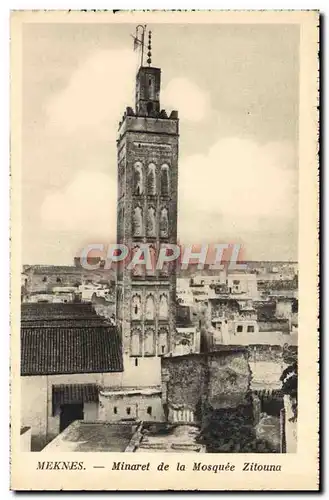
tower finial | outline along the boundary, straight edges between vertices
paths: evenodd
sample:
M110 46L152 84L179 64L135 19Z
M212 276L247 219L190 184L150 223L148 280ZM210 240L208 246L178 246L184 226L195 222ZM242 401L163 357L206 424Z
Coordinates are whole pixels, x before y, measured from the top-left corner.
M150 30L149 32L148 39L149 37L148 44L148 54L147 52L148 57L147 62L150 67L152 60L152 51L151 53L152 45L152 33Z

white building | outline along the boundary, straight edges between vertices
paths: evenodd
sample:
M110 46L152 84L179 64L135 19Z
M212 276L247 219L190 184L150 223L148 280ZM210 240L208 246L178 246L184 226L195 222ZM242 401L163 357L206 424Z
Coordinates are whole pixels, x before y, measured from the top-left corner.
M176 287L176 291L177 301L182 305L193 305L194 301L194 298L193 293L190 287L190 280L187 278L178 278L177 280Z
M199 286L208 287L211 285L217 285L224 284L226 281L226 272L227 271L223 270L218 272L220 273L216 275L198 275L194 276L191 280L191 286Z
M79 291L81 295L81 300L84 302L91 302L93 297L93 296L106 298L106 297L110 295L110 291L108 287L104 285L96 283L85 283L81 285L80 284Z
M259 294L257 286L257 278L256 274L250 273L229 273L227 277L227 285L229 294L231 294L241 298L247 298L255 300L259 299Z
M176 356L188 354L193 353L200 353L200 331L196 327L192 326L187 326L185 327L176 327L176 339L174 352L172 354Z

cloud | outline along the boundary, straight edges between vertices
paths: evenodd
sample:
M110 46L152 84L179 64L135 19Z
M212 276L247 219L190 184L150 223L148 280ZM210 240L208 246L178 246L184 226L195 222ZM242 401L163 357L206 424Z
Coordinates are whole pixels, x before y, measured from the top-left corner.
M248 233L252 235L259 232L264 232L264 244L266 248L265 232L270 231L279 232L292 225L297 217L297 175L295 169L291 168L294 156L292 146L287 143L276 143L260 144L249 139L225 138L215 143L206 154L187 157L179 163L179 233L183 240L197 237L200 241L206 241L223 236L237 239Z
M49 125L62 134L71 134L77 132L85 131L93 137L103 137L111 141L115 141L118 123L127 106L134 106L135 98L136 57L132 51L124 50L101 50L93 53L73 72L66 87L51 98L46 107L46 111ZM202 120L206 115L209 105L208 95L191 81L185 78L177 78L170 81L161 94L161 105L169 110L179 109L181 119L194 122Z
M47 108L48 123L55 127L63 133L72 133L86 128L91 133L95 128L98 135L102 129L107 133L109 128L117 128L118 122L125 109L132 101L135 76L136 62L134 54L127 50L104 50L95 52L86 59L77 70L73 72L66 87L49 101ZM109 137L114 141L116 135L114 130L114 137Z
M46 197L41 207L41 216L43 224L48 230L83 234L86 239L93 238L104 238L108 241L115 241L116 225L116 181L109 176L98 172L82 171L62 190L55 191Z
M136 56L129 50L98 50L89 55L81 65L71 73L64 88L52 96L46 106L47 123L44 132L48 142L59 144L47 164L53 166L43 182L55 187L49 192L38 206L43 229L54 246L65 237L67 249L79 247L81 240L85 244L89 242L116 241L116 179L115 174L116 142L118 124L127 105L134 105L135 96ZM194 83L186 79L174 79L168 85L160 104L168 110L179 109L181 119L195 122L205 117L208 105L208 98ZM48 151L45 140L41 148L33 149L47 155ZM45 169L41 169L36 178L41 179ZM192 109L189 102L193 102Z
M289 142L277 142L259 143L254 140L235 137L221 138L202 154L182 157L179 162L179 235L182 242L196 240L203 242L228 240L257 242L264 252L269 251L269 232L273 232L286 252L292 244L292 234L296 233L297 215L297 176L294 150ZM81 169L79 173L62 188L46 196L41 208L42 221L45 227L55 232L80 232L86 239L99 238L114 241L116 222L116 182L113 176L99 171L105 160L100 153L100 142L107 145L106 153L109 159L109 173L111 160L115 158L115 142L118 122L127 105L132 105L136 67L135 55L130 51L120 50L105 50L92 53L79 68L73 72L65 88L51 98L46 108L48 120L48 133L52 137L62 134L67 139L74 134L66 163L72 163L75 170ZM178 108L181 121L199 124L198 134L202 133L201 125L207 134L205 120L210 112L210 99L208 94L187 78L173 78L161 94L161 107L169 110ZM78 159L76 148L81 144L87 144L87 153ZM90 161L96 161L90 169Z
M179 209L178 216L179 236L182 243L204 243L211 242L242 243L254 257L261 251L263 257L275 257L278 245L282 250L282 256L291 258L296 249L297 219L297 174L290 166L293 156L292 147L285 143L270 143L262 145L247 139L230 138L220 140L212 146L206 154L187 157L179 163ZM93 243L102 241L111 242L115 241L116 216L116 181L110 175L89 171L82 171L63 189L53 192L47 196L41 208L42 221L46 228L55 232L81 234L85 240Z
M206 117L209 110L209 95L190 80L185 78L173 78L164 89L162 93L161 106L166 109L178 109L180 119L184 121L197 122L201 121Z

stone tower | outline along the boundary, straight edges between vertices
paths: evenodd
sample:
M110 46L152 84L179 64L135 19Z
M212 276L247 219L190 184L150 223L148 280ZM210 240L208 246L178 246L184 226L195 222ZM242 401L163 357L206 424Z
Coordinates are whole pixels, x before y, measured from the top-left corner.
M172 111L169 117L160 107L161 69L143 65L139 68L136 78L136 95L135 110L128 107L119 126L117 145L118 183L117 224L117 242L127 245L131 253L129 259L147 243L153 266L148 269L143 265L129 269L126 262L118 267L116 304L118 329L122 338L124 361L124 377L128 380L130 376L133 385L150 385L160 383L161 371L161 357L171 351L175 334L176 296L176 276L175 263L169 263L162 269L155 269L156 262L159 251L166 243L177 244L177 190L179 125L177 111Z

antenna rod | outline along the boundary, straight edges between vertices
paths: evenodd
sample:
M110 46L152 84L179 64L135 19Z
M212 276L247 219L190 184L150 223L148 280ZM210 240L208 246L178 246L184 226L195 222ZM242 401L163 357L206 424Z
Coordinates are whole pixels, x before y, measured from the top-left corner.
M132 34L132 36L134 40L134 51L139 45L141 48L141 59L140 63L141 67L143 66L144 58L144 49L145 37L145 33L147 25L138 25L136 28L136 34L134 37ZM141 27L141 34L139 39L139 30Z
M142 27L142 42L141 46L142 44L141 57L141 68L143 65L144 49L144 37L145 33L146 25Z

